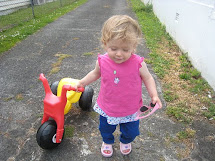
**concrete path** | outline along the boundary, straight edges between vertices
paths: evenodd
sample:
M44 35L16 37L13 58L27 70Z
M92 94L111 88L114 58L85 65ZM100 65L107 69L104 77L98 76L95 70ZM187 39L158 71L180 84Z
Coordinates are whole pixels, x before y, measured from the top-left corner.
M197 160L212 161L215 157L215 149L214 140L206 137L215 135L215 130L213 126L203 122L199 122L193 123L192 128L198 132L192 146L177 142L172 141L171 138L174 138L178 132L184 130L187 126L173 122L166 116L164 111L165 107L151 117L141 121L141 134L133 143L133 152L128 156L122 156L119 150L119 130L115 131L116 141L114 148L114 154L112 158L108 159L101 157L100 148L102 141L98 129L98 116L93 112L83 112L78 109L74 108L70 113L66 115L65 126L72 126L74 129L74 135L70 138L64 138L64 141L55 149L50 151L41 149L37 144L36 139L36 133L41 121L43 109L44 90L42 84L38 79L40 73L44 73L48 79L50 83L65 77L81 78L93 68L97 57L97 53L102 52L99 41L101 28L104 21L112 15L117 14L127 14L135 18L134 14L129 7L126 0L89 0L87 3L50 24L41 30L20 43L15 47L0 57L0 117L0 160L7 161L19 160L28 161L34 160L43 161L66 161L70 160L74 161L91 160L97 161L104 160L121 160L168 161L181 160L180 155L188 154L185 160ZM56 54L68 54L72 56L63 60L58 73L54 74L50 74L53 64L57 62L58 58ZM144 43L138 49L138 53L146 58L148 51ZM99 86L99 80L92 85L95 92L93 103L95 103L98 94ZM144 87L143 101L147 104L150 100ZM162 98L161 88L155 74L153 74L157 84L159 92ZM94 54L90 55L84 55L89 52Z

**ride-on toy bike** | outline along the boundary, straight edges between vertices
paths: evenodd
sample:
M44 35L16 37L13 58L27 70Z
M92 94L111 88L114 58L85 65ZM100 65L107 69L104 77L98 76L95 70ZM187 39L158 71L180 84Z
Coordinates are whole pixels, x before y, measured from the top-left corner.
M79 101L79 105L81 109L86 111L90 109L92 105L93 90L91 87L87 86L84 88L78 88L79 93L75 91L77 90L73 87L77 82L78 80L70 78L64 78L59 82L54 82L50 87L47 80L44 75L45 74L40 74L39 80L40 79L43 83L43 84L45 91L45 97L43 101L44 103L44 113L41 125L38 130L36 135L36 139L39 146L44 149L51 149L56 147L62 142L64 133L64 115L67 114L72 107L72 103L75 103ZM49 120L49 118L51 118L54 120Z

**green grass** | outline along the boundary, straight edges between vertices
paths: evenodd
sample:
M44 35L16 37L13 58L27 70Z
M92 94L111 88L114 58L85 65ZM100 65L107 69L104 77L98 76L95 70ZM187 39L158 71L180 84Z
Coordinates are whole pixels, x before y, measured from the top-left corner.
M179 121L185 123L190 123L191 121L191 119L187 116L187 112L185 108L179 108L178 106L176 107L169 106L166 110L167 115L172 116L178 120Z
M178 96L171 91L168 90L163 92L165 93L163 94L166 101L169 102L173 101L174 100L178 99Z
M87 52L82 54L84 55L82 56L90 56L94 54L91 52Z
M210 101L208 111L206 112L204 112L204 114L207 118L214 119L215 119L215 104L211 102Z
M75 127L70 125L66 125L65 128L65 138L69 138L73 137L75 129Z
M170 67L170 62L165 59L164 57L160 56L157 55L157 53L152 51L153 52L149 53L150 59L146 62L151 64L152 64L152 65L154 68L155 73L157 74L159 78L163 78L167 73L168 75L167 71Z
M35 18L34 20L31 12L31 8L23 9L20 10L9 15L3 16L0 17L1 18L0 25L0 54L12 48L17 43L24 39L28 36L34 33L43 27L59 18L61 16L73 10L84 3L88 1L86 0L64 0L63 3L62 7L59 7L59 3L61 2L57 1L49 3L39 6L35 6Z
M58 53L54 55L56 56L54 57L58 57L57 62L56 62L52 64L52 68L49 74L50 75L57 73L60 71L60 67L62 63L63 60L67 58L72 57L72 55L60 53Z
M179 75L180 78L184 80L189 81L192 85L193 83L193 88L190 89L191 92L195 94L202 93L208 93L206 92L211 91L210 87L206 80L203 79L200 72L192 66L192 65L188 58L187 54L184 54L180 56L181 66L181 70L182 68L183 73Z
M170 39L169 35L165 33L165 28L154 14L152 9L152 5L145 5L139 0L133 0L129 2L131 2L133 10L136 14L138 18L139 23L142 29L144 36L146 40L147 47L149 48L151 52L149 54L150 58L149 63L152 64L153 68L155 72L158 76L159 78L163 78L166 73L167 75L167 70L169 69L171 62L165 59L165 57L163 57L157 54L157 51L156 51L159 46L159 44L162 40L163 37L167 37L165 38Z
M149 47L152 52L154 48L155 50L158 44L162 39L162 36L164 36L165 29L164 26L161 25L159 21L154 14L152 10L152 5L144 5L141 1L137 0L133 0L135 1L131 1L132 7L138 18L139 23L142 28L144 35L147 41L147 47Z
M139 0L129 0L130 4L138 19L138 21L141 26L146 43L147 47L151 50L149 54L150 58L146 62L152 64L153 69L156 74L161 80L165 77L171 79L169 73L173 64L180 63L179 69L174 72L180 71L178 78L181 85L181 89L188 91L193 95L198 95L200 99L205 99L201 103L208 107L208 111L202 113L202 115L207 117L209 119L215 119L215 106L214 91L202 77L200 72L194 68L189 60L187 53L183 54L179 56L177 61L166 56L166 52L171 54L171 50L181 53L180 49L177 46L170 36L166 31L165 26L161 24L159 20L153 12L153 6L149 4L145 5L144 3ZM189 123L191 120L189 116L195 118L195 113L189 111L194 111L197 109L184 110L187 108L186 105L182 106L176 102L180 99L180 95L174 94L177 92L176 89L169 87L176 85L168 82L166 84L166 80L162 82L163 88L164 97L166 101L171 103L175 105L168 106L166 111L168 115L174 117L180 121ZM208 97L208 93L210 93L212 97L211 99L207 99ZM181 83L180 79L186 83ZM196 107L200 109L202 107Z
M189 128L188 128L183 131L178 132L177 135L178 139L181 140L192 138L194 138L196 133L196 131Z
M20 101L24 99L23 95L20 93L21 94L17 94L15 97L15 100L18 101Z

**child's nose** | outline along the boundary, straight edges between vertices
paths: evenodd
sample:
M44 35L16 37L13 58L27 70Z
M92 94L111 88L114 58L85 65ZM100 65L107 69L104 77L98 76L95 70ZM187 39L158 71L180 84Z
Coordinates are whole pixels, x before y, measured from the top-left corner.
M119 49L116 53L116 56L121 56L122 55L122 51L120 50Z

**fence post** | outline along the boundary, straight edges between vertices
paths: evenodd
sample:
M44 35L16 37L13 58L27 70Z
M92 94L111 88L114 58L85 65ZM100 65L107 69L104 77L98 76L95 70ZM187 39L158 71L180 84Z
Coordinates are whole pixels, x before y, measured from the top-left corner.
M62 8L62 0L60 0L60 5Z
M31 1L31 6L32 10L33 18L35 18L34 9L34 5L33 0L29 0Z

